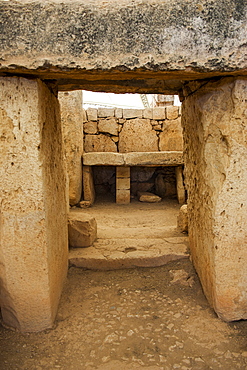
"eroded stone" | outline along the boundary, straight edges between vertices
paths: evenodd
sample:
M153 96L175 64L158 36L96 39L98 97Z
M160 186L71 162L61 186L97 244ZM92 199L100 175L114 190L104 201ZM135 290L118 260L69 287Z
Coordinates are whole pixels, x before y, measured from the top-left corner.
M73 211L69 213L68 220L68 228L69 242L69 246L75 248L89 247L93 244L97 237L97 226L95 218L84 213L80 212L73 212Z

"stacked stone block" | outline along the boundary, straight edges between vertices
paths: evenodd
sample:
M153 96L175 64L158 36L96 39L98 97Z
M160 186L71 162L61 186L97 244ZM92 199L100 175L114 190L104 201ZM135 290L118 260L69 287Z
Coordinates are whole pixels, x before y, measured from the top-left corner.
M88 108L86 112L86 120L84 123L84 152L118 152L122 153L135 152L177 151L183 151L183 144L181 122L181 110L179 107L171 106L169 107L161 107L141 109L102 108Z
M116 203L119 204L129 204L130 202L130 167L126 166L128 167L116 167Z

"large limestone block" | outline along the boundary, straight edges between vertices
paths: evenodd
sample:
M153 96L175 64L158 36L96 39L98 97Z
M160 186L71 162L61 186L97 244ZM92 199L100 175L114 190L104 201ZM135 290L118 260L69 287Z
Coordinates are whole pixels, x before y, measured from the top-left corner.
M124 119L141 118L143 117L143 110L139 109L123 109L123 117Z
M3 321L6 325L16 328L24 332L38 331L52 327L56 314L60 296L67 271L68 255L66 172L64 163L63 140L59 104L57 99L46 85L38 80L29 80L22 78L10 78L2 77L0 93L0 173L1 177L0 188L0 199L1 209L0 226L1 230L0 241L0 279L1 283L0 302Z
M98 112L96 108L88 108L86 112L87 112L87 115L88 121L97 121L98 116Z
M159 150L162 151L182 151L183 149L183 136L181 124L181 118L179 118L175 120L168 120L164 121L163 126L163 130L160 134L159 139Z
M84 153L83 156L83 163L84 165L95 166L99 165L114 166L121 166L125 164L124 161L124 157L122 153L104 152L93 152L89 153Z
M112 118L107 119L103 119L99 120L98 126L99 132L105 133L109 133L109 134L117 136L118 134L118 125L115 118L112 117Z
M247 238L247 171L247 138L246 121L247 79L226 78L213 82L202 82L205 86L197 87L196 91L188 96L183 103L183 126L185 134L185 170L186 188L188 192L188 213L190 248L193 262L200 278L205 294L218 315L226 321L247 319L247 275L246 271L247 259L247 250L246 246ZM193 89L193 84L189 84L189 88Z
M115 143L111 140L111 138L105 135L101 134L97 135L86 135L84 141L84 148L85 152L117 152L117 148Z
M92 245L97 238L97 226L95 218L86 214L83 212L77 212L73 211L69 213L68 220L68 228L69 242L69 246L75 248L88 247Z
M166 117L166 111L165 107L157 107L153 108L153 119L156 120L164 120Z
M98 130L98 128L97 121L88 121L83 124L83 129L84 133L89 134L96 134Z
M125 153L128 152L144 152L146 151L151 152L158 151L158 139L156 133L152 129L152 125L150 124L150 120L144 119L130 119L125 122L122 130L119 135L119 152Z
M86 0L76 1L65 0L61 1L32 1L11 0L0 2L0 24L4 25L2 32L3 42L0 43L1 65L1 72L32 74L48 80L57 80L59 89L64 91L82 88L95 91L130 92L173 94L181 89L183 80L207 78L232 73L246 73L246 62L247 4L245 0L209 1L182 0L170 1L152 0L151 4L147 1L106 1L103 7L101 1L90 2Z
M181 151L164 151L162 152L137 152L127 153L123 154L124 159L124 163L129 166L157 166L162 165L167 166L180 165L184 163L183 156L183 152Z
M93 204L95 199L95 192L93 174L92 167L90 166L83 165L83 192L84 200L90 202L90 204Z
M80 201L82 192L82 167L81 158L83 151L83 122L82 99L82 91L75 91L73 92L59 93L59 99L61 110L61 117L63 128L65 155L67 170L69 181L69 201L70 205L75 205Z
M98 108L98 116L99 118L114 117L115 109L116 108Z
M178 118L179 112L179 107L175 106L169 106L167 107L166 108L166 118L170 120L174 120Z

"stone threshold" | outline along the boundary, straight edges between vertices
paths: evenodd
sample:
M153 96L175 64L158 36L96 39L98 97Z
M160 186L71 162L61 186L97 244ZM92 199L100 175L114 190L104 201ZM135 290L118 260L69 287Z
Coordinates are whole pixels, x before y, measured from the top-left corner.
M172 166L178 166L184 163L183 155L183 151L161 151L157 152L134 152L126 153L104 152L91 152L82 154L83 161L83 165L92 166L108 165L109 166Z
M171 261L183 259L189 257L188 248L188 236L182 237L172 237L161 239L98 239L91 247L85 248L76 248L70 249L69 256L69 265L85 269L100 270L111 270L127 268L144 267L156 267L164 265Z

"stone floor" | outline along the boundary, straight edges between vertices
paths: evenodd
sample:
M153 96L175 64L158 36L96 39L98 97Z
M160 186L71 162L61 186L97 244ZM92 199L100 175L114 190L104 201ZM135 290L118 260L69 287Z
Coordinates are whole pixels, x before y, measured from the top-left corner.
M186 243L185 236L176 231L176 219L179 207L175 201L162 202L155 205L137 203L134 199L129 206L119 206L112 203L100 202L89 210L90 214L95 214L99 228L98 233L99 238L98 243L103 245L105 262L112 261L111 271L95 271L70 267L54 328L40 333L24 334L8 330L0 325L0 370L20 369L25 370L59 369L64 370L130 370L134 369L159 370L181 369L188 370L247 369L247 321L226 323L217 318L205 299L197 276L187 254L184 250ZM114 270L120 252L125 263L129 255L146 251L151 247L158 253L162 243L170 245L170 254L174 256L181 246L184 254L174 261L167 260L165 266ZM150 261L150 254L148 259L150 263L162 262L160 258ZM111 258L111 252L117 253L117 259Z
M149 267L160 266L170 261L184 258L188 258L188 239L186 235L181 233L177 230L177 216L180 206L176 199L166 199L159 203L144 203L140 202L136 199L132 199L130 204L124 205L116 204L113 197L99 197L93 207L86 209L73 208L71 212L78 213L82 212L88 214L96 219L98 231L98 238L92 247L86 248L75 248L70 250L69 259L71 265L91 269L98 269L105 270L121 268L140 267Z
M0 326L0 368L4 370L21 369L42 369L129 370L133 369L160 370L180 369L184 370L229 369L247 369L247 322L243 321L228 324L221 321L210 308L202 292L200 284L189 259L182 260L171 262L164 266L153 268L142 268L108 271L86 271L72 267L69 271L68 279L62 298L56 323L53 329L39 333L23 334L7 330Z

